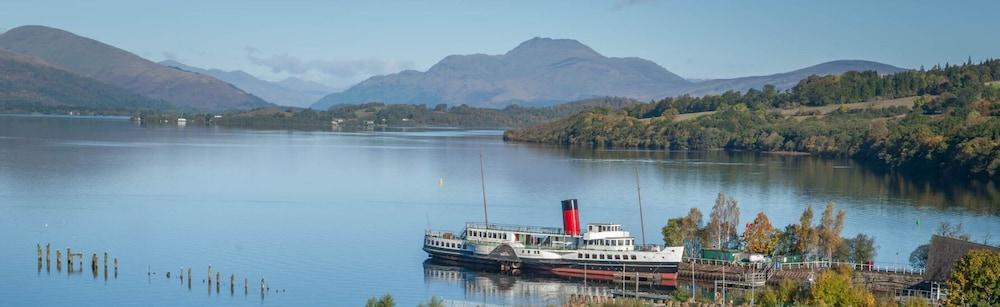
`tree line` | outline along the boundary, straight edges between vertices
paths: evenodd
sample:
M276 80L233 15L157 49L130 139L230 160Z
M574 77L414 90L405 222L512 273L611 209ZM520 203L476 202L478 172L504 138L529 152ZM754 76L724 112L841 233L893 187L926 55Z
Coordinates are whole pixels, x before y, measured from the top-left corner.
M906 72L887 76L861 74L888 84L915 84L912 93L934 95L917 98L913 108L858 109L854 110L839 109L821 116L786 116L774 111L773 105L824 104L827 99L814 97L840 97L838 101L847 102L883 93L882 87L852 91L848 87L866 83L852 80L853 75L818 77L837 81L817 83L806 78L792 91L780 93L751 90L742 95L733 93L697 98L684 97L626 107L622 110L596 109L584 111L565 119L528 128L508 130L504 135L505 140L605 147L625 147L679 150L707 150L720 149L770 152L779 151L802 152L825 156L851 157L876 167L912 173L953 175L969 177L1000 177L1000 98L1000 89L994 81L1000 76L1000 59L982 63ZM707 108L717 112L689 120L674 120L678 112L707 101L721 101ZM823 90L804 90L810 87L827 87ZM892 90L901 95L912 94L902 90ZM917 79L921 82L887 81ZM815 96L811 92L832 93Z
M766 85L760 89L751 89L744 93L729 91L722 94L697 97L686 95L675 97L668 97L658 101L634 106L625 110L629 115L639 118L652 118L665 115L711 111L717 110L722 107L742 104L753 107L778 108L793 108L801 106L818 106L925 95L932 96L947 94L961 96L964 101L971 101L976 93L986 91L991 87L988 82L1000 80L1000 60L991 59L975 64L970 61L961 65L934 66L929 70L920 69L885 75L881 75L874 71L850 71L840 75L811 76L799 81L797 85L786 91L779 91L772 85Z
M189 124L197 123L229 127L283 129L329 129L334 121L341 128L363 128L374 125L389 127L451 127L474 128L506 128L531 126L570 116L583 110L595 108L620 109L640 102L628 98L614 97L603 97L544 107L528 107L513 105L500 109L472 107L465 105L450 106L443 104L432 106L420 104L387 104L379 102L336 105L327 110L268 107L245 111L229 112L220 114L152 112L139 115L151 124L164 121L171 122L180 116L186 118Z
M741 250L749 253L769 255L793 255L802 256L803 261L812 260L823 260L862 263L870 263L877 254L875 239L865 234L859 234L850 238L841 237L846 212L842 209L837 210L832 202L828 202L821 213L819 224L814 226L814 212L811 206L805 208L797 224L791 224L781 228L775 228L763 211L757 213L753 221L745 225L741 236L738 231L740 223L738 201L720 192L711 210L708 223L704 224L702 212L697 208L691 208L686 216L668 219L666 224L661 230L664 242L668 246L684 246L686 257L699 257L704 248Z

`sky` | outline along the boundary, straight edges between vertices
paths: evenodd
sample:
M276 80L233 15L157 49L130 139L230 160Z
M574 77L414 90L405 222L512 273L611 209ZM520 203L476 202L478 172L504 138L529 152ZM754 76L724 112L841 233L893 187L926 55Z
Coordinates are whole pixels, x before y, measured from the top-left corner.
M46 25L93 38L155 61L173 59L197 67L245 71L271 81L296 76L342 89L374 75L392 73L405 69L425 70L449 54L501 54L533 37L574 38L607 56L648 58L680 76L693 79L724 78L778 73L837 59L865 59L910 68L1000 56L1000 1L686 1L660 0L554 1L105 1L32 1L4 1L0 10L0 31L23 25Z

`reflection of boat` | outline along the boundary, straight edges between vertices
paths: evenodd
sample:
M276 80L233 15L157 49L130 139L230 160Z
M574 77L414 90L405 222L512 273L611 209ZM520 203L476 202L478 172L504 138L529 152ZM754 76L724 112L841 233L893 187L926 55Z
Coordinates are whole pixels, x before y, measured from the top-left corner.
M435 259L427 259L423 265L425 282L429 284L438 283L456 284L462 286L466 298L475 305L480 305L484 302L491 302L499 305L522 304L540 304L566 301L569 297L577 296L600 297L610 297L612 289L605 286L591 286L538 276L526 276L516 277L505 274L475 271L462 267L439 264Z
M565 277L595 280L636 282L645 285L676 286L678 265L682 258L683 247L636 246L633 237L618 224L595 223L586 225L586 233L581 233L577 200L571 199L562 202L564 228L503 225L483 223L467 223L465 231L458 233L439 231L429 231L425 233L423 249L434 259L495 270L508 273L518 273L522 271L547 273Z

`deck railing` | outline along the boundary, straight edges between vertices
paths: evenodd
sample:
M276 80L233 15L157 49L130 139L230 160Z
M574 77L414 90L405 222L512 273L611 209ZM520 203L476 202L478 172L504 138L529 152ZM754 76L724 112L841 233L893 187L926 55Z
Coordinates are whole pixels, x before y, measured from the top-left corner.
M466 223L466 228L471 228L492 230L507 231L545 234L556 235L566 235L562 228L552 227L530 226L497 224L491 223L490 224L475 222Z

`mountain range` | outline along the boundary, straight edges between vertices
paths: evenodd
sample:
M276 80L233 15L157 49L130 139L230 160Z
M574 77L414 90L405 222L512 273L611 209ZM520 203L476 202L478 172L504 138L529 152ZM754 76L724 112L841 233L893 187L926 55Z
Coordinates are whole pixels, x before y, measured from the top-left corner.
M580 42L570 39L533 38L500 55L473 54L447 56L426 71L408 70L392 74L371 77L341 92L327 95L332 89L319 83L293 78L275 82L260 79L246 72L198 68L175 61L153 62L116 47L62 30L41 26L22 26L0 34L1 66L0 102L25 106L35 103L40 106L79 107L84 109L214 111L243 110L273 105L308 106L318 109L326 109L337 104L379 101L387 103L468 105L482 107L503 107L513 104L525 106L544 106L597 97L625 97L648 100L683 94L697 95L716 94L731 90L742 91L771 84L781 90L790 88L809 75L840 74L849 71L873 70L883 74L898 72L905 69L876 62L857 60L838 60L774 75L712 80L687 80L649 60L632 57L607 57Z
M22 26L0 34L0 48L17 53L36 57L60 69L105 83L154 100L162 100L170 103L177 108L207 111L216 111L252 108L271 105L263 100L236 87L212 77L163 66L118 48L62 30L41 26Z
M697 95L716 94L730 90L743 91L771 84L782 90L790 88L809 75L841 74L848 71L874 70L882 74L895 73L906 69L876 62L853 60L833 61L789 72L765 76L710 80L695 82L683 78L648 60L632 57L624 58L606 57L576 40L541 38L537 37L524 42L503 55L449 55L424 72L409 70L394 74L372 77L342 92L326 96L311 107L323 110L337 104L377 101L389 103L450 104L464 104L483 107L501 107L512 104L539 106L601 96L618 96L646 100L685 94Z
M276 82L266 81L240 70L227 71L218 69L205 69L187 65L174 60L159 61L159 64L199 74L210 76L229 83L239 88L255 95L269 102L286 106L307 107L325 95L331 93L333 89L318 83L292 77Z

